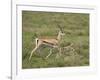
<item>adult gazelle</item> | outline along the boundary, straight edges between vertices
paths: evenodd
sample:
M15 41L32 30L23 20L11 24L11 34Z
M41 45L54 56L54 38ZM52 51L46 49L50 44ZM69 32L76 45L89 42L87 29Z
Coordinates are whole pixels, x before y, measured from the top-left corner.
M52 53L52 49L55 48L59 48L59 44L63 35L64 35L64 33L61 27L60 26L59 24L58 27L60 29L57 36L55 37L57 38L36 38L35 41L35 47L31 52L29 59L30 60L34 52L39 48L40 48L41 44L42 45L48 46L53 48L51 49L50 47L50 53L46 56L46 60Z

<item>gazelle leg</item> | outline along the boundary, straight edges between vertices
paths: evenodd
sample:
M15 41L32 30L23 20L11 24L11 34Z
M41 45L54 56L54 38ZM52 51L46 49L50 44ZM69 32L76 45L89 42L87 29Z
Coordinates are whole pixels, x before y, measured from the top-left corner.
M30 55L29 60L30 60L33 54L33 52L35 52L36 51L38 47L35 47L32 51Z
M33 54L33 52L34 52L38 49L41 44L41 42L38 42L38 44L36 44L36 46L32 51L30 55L29 60L30 60Z
M46 60L52 53L52 49L50 49L50 53L46 56Z
M61 48L59 48L59 54L61 57Z
M58 48L58 52L59 51L56 55L56 58L58 58L58 56L61 56L61 48Z

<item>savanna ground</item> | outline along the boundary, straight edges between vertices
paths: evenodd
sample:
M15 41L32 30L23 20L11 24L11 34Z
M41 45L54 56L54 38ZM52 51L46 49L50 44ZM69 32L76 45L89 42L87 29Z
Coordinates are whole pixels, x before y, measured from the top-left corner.
M22 14L22 49L22 67L23 69L36 68L42 68L57 67L82 66L88 66L89 64L89 14L77 13L65 13L47 12L39 12L27 11L23 11ZM63 49L62 54L57 56L58 51L55 49L54 48L53 53L48 59L44 59L49 53L49 47L44 47L41 49L40 50L40 54L37 49L36 54L32 56L31 60L29 62L29 57L32 50L35 46L35 37L39 37L44 36L52 37L57 35L59 30L57 26L57 24L59 24L63 27L65 34L62 39L60 43L60 45L62 48L67 46L73 43L72 48L76 49L73 52L71 48L67 49Z

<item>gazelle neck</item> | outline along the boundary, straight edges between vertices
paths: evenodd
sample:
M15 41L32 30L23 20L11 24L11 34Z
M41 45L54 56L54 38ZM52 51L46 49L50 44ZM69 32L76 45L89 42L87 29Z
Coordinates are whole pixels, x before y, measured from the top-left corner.
M60 30L57 37L58 42L59 41L60 41L62 37L61 32Z

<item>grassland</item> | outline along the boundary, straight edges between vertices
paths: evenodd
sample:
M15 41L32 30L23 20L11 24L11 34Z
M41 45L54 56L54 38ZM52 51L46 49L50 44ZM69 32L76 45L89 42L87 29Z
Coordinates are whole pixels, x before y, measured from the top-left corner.
M27 11L23 11L22 14L22 67L23 69L36 68L42 68L57 67L82 66L88 66L89 64L89 14L77 13L65 13L47 12L37 12ZM54 48L53 53L48 59L44 59L48 54L49 53L49 49L48 47L44 47L41 49L40 50L40 54L37 49L36 54L32 56L31 60L29 62L28 59L32 50L35 46L35 37L39 37L44 36L52 37L57 35L59 28L58 30L57 24L59 24L64 27L63 28L65 33L65 35L63 37L62 41L61 39L61 47L67 46L68 44L73 43L73 46L72 46L75 50L76 51L72 51L71 49L68 50L64 49L62 55L57 57L56 54L59 52L55 49ZM55 58L56 57L58 58Z

